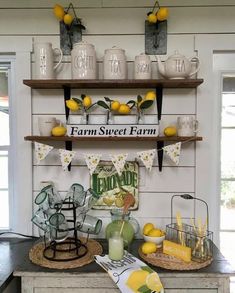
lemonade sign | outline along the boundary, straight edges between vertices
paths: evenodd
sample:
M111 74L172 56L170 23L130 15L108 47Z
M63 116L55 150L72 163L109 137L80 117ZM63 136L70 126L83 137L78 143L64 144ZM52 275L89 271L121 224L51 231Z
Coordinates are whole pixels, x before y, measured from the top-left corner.
M111 162L100 162L96 169L91 177L91 187L100 197L96 204L93 208L98 209L103 209L122 208L124 204L124 199L127 194L130 193L134 196L135 200L135 204L129 209L133 210L138 208L139 201L138 196L139 167L137 162L126 162L126 163L120 177L117 172L114 166Z

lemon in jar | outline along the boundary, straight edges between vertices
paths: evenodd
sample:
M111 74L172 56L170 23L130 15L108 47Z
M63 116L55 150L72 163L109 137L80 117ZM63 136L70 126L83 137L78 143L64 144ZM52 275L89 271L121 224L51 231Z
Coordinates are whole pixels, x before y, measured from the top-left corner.
M71 25L71 23L72 23L74 18L71 14L67 13L66 15L65 13L63 20L66 25Z
M118 113L123 114L129 114L131 110L129 106L126 104L120 104L120 106L118 110Z
M150 13L149 15L148 13L147 21L148 19L149 23L156 23L157 21L157 17L154 13Z
M145 100L155 100L156 98L156 93L153 91L148 91L145 96L144 99Z
M157 20L162 21L166 20L168 18L169 12L167 8L165 7L161 7L157 12L156 14Z
M83 106L87 108L91 106L92 104L92 100L90 96L85 96L83 100Z
M68 108L72 111L74 112L78 110L80 109L78 108L80 108L78 103L74 100L72 99L70 99L66 101L66 104L67 108Z
M58 20L62 20L64 19L64 15L65 15L64 9L61 5L57 4L55 5L53 10L54 14Z
M118 110L120 107L120 102L118 101L112 101L111 106L111 110L115 111L119 111Z

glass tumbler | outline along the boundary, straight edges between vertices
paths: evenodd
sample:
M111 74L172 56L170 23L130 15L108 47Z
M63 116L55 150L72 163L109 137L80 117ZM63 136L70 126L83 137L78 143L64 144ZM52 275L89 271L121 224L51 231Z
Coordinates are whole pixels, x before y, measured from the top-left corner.
M124 242L122 237L118 231L113 231L115 232L112 232L110 237L108 241L109 254L109 258L112 260L118 261L122 259L124 254Z

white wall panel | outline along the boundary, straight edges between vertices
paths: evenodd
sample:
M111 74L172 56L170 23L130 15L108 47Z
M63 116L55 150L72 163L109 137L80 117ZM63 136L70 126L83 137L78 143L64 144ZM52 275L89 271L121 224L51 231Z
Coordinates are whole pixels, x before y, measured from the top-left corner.
M135 160L137 152L156 148L156 143L152 142L137 141L137 142L102 142L100 141L95 143L95 148L94 143L84 142L77 143L73 143L73 150L77 153L75 158L72 163L73 166L86 166L83 154L88 153L97 153L102 154L102 160L110 161L109 154L117 154L121 152L128 152L128 160L132 161ZM179 166L183 166L192 167L195 165L195 152L194 154L195 142L188 142L182 144L181 154ZM46 142L46 143L55 147L44 160L40 162L41 167L42 165L50 166L61 166L59 155L58 148L64 148L64 143L54 143ZM163 161L163 166L171 166L175 167L175 164L165 155ZM154 161L154 166L158 166L158 161L157 156ZM35 154L33 164L36 165ZM139 165L143 167L143 165L139 160Z
M146 170L143 166L139 168L140 180L140 191L143 192L194 192L194 167L165 167L163 172L159 172L158 168L156 167L153 168L150 174L146 174ZM79 182L86 187L88 187L90 179L89 172L87 167L72 167L71 172L62 170L61 166L34 166L34 177L33 190L40 190L40 181L54 181L58 189L63 191L68 190L69 186L76 182Z
M170 15L168 19L168 34L185 33L206 33L235 32L235 25L233 21L233 17L235 12L235 6L225 7L216 7L211 6L207 7L170 7L169 10ZM111 34L144 34L144 22L149 8L129 8L125 7L121 8L86 9L86 8L77 9L77 15L83 19L83 23L87 28L84 33L89 35L100 34L98 35ZM8 24L8 28L6 32L4 25L0 27L0 34L5 35L12 34L17 35L21 34L34 35L51 35L59 33L59 24L56 18L54 17L52 8L50 9L0 9L0 17L1 21ZM10 14L14 22L8 22Z
M90 1L84 0L80 0L73 3L76 8L84 8L111 7L113 8L118 7L148 7L152 8L153 4L153 0L88 0ZM184 6L188 7L193 6L227 6L234 5L234 0L223 0L223 2L220 0L177 0L177 2L174 0L161 0L161 6ZM0 8L25 8L23 9L32 8L36 9L41 8L50 8L54 6L56 2L53 0L40 0L40 2L36 0L10 0L12 1L0 0ZM69 5L67 0L60 0L59 4L65 7Z
M164 89L163 103L162 114L195 114L196 109L195 106L195 89ZM32 103L33 114L64 114L64 109L63 90L33 90L32 93L33 98ZM132 90L128 89L114 90L115 89L107 90L94 90L86 89L84 90L72 90L72 96L76 97L80 97L81 93L89 95L95 100L103 99L105 95L112 99L117 99L121 101L126 101L126 102L130 99L136 99L138 94L144 96L148 89L138 89ZM103 112L102 111L94 110L97 114ZM150 111L155 114L155 107Z
M113 46L117 46L121 48L125 49L126 56L128 61L134 61L135 56L143 52L145 47L144 42L144 35L139 34L135 35L125 35L127 34L119 35L87 35L82 38L89 43L93 44L95 47L98 62L99 61L103 61L104 52L107 48L111 48ZM174 50L179 50L181 54L183 54L188 57L196 55L194 51L194 35L180 35L169 35L167 45L168 55L161 56L161 60L165 60L168 56L174 54ZM51 42L53 45L53 47L58 47L60 44L59 36L47 36L34 36L34 42ZM64 59L66 62L70 61L70 57L65 55ZM155 57L151 55L152 61L156 61ZM34 55L32 59L34 61Z

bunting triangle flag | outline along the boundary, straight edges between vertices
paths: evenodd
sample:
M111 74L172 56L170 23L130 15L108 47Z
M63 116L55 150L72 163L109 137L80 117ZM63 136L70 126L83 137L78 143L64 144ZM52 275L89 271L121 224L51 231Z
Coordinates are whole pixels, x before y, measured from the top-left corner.
M111 160L117 171L119 176L121 176L123 170L125 165L128 154L119 154L117 155L110 155Z
M173 162L177 165L179 165L179 161L181 149L181 142L179 142L174 144L173 144L163 147L164 153L166 153Z
M53 148L53 147L48 145L36 142L34 143L35 145L36 160L36 164L39 164L41 160L45 159L46 157Z
M91 176L94 172L96 168L99 163L102 156L101 154L84 154L84 157L88 168L90 172L90 174Z
M60 158L63 170L65 171L70 163L71 163L76 153L77 152L61 149L59 149Z
M145 151L137 152L138 157L142 162L145 166L147 170L151 171L153 163L156 153L156 149L153 149Z

